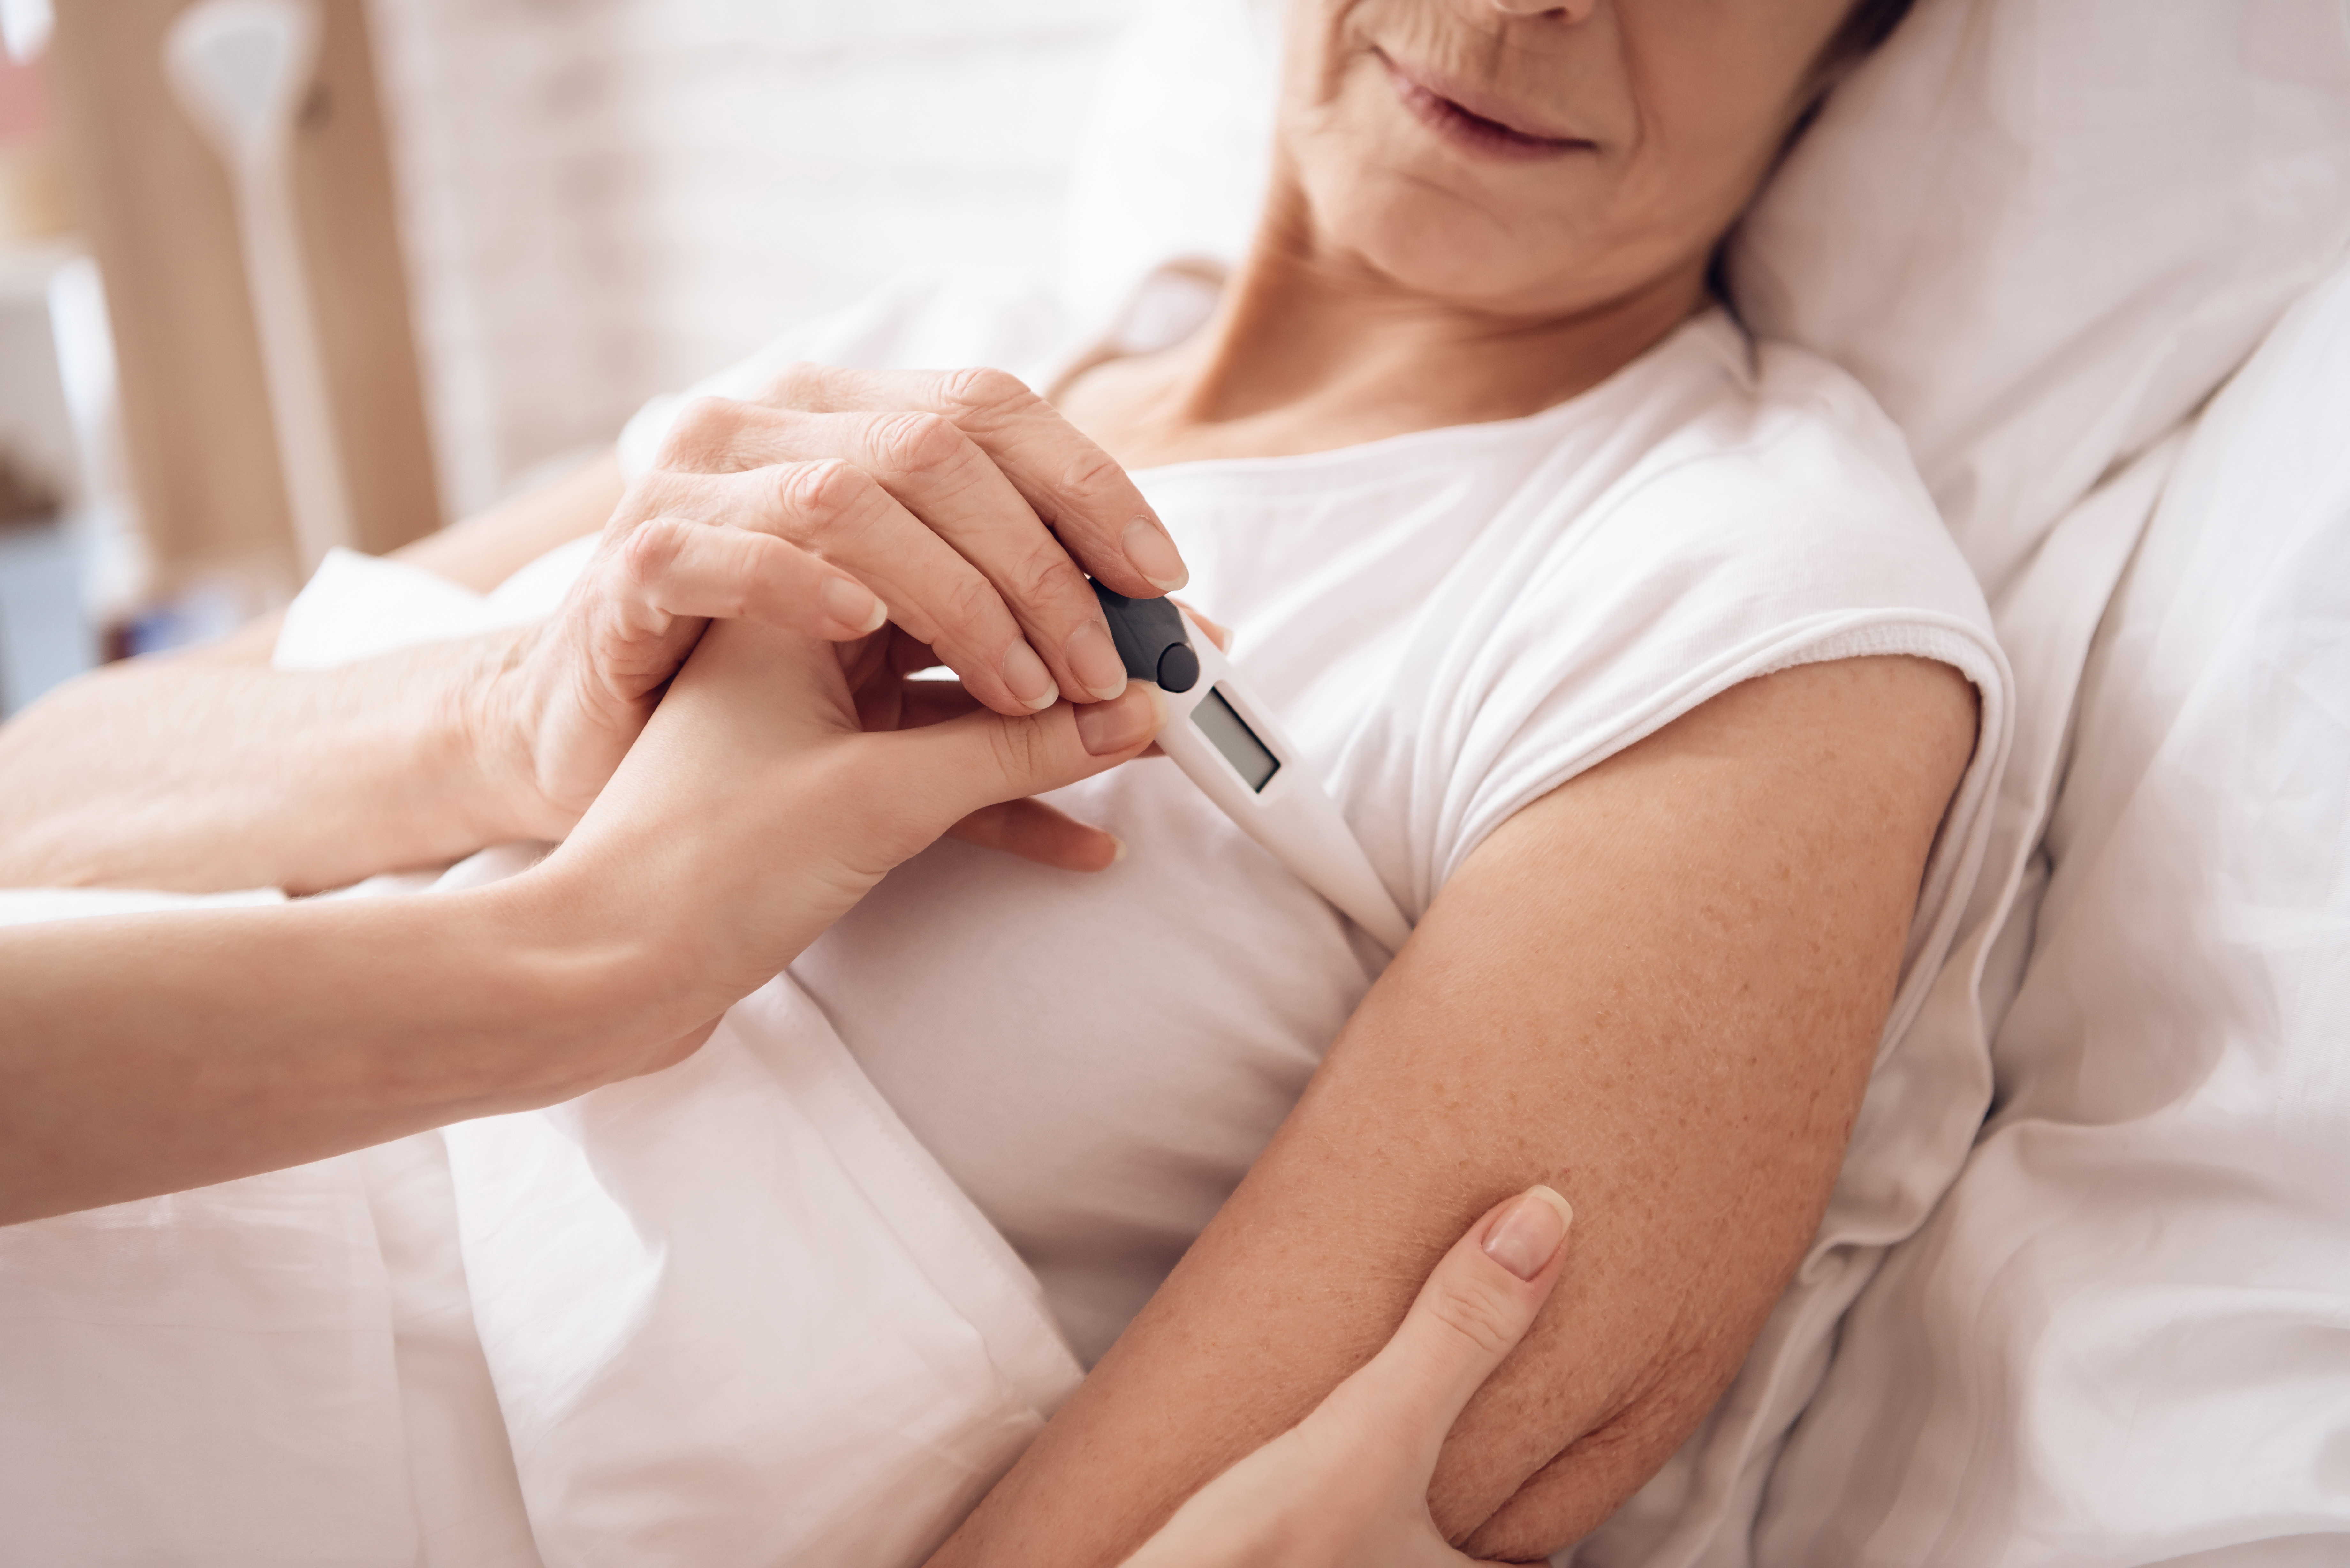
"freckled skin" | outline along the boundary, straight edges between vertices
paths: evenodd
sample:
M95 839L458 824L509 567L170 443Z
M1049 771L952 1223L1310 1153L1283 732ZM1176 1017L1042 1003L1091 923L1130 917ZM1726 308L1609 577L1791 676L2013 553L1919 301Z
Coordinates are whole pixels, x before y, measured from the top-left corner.
M1573 1262L1533 1332L1452 1428L1430 1492L1438 1526L1477 1556L1534 1559L1596 1528L1670 1455L1727 1386L1818 1223L1859 1108L1927 855L1973 743L1973 694L1953 670L1911 659L1877 659L1790 670L1734 691L1534 805L1480 847L1352 1020L1294 1114L1237 1194L1076 1397L936 1560L943 1563L1097 1564L1120 1559L1209 1479L1296 1421L1387 1339L1433 1262L1486 1205L1535 1180L1564 1192L1578 1212ZM1527 414L1597 384L1704 304L1707 261L1806 108L1843 65L1827 52L1850 10L1845 0L1596 0L1548 10L1470 0L1304 0L1293 5L1273 183L1258 238L1208 328L1165 353L1093 367L1055 394L1072 420L1128 463L1311 452L1413 430ZM1399 74L1489 120L1586 144L1536 157L1486 158L1397 86Z
M1949 669L1896 658L1797 669L1742 686L1536 803L1480 847L1353 1019L1277 1140L1150 1306L940 1561L1089 1565L1120 1559L1207 1479L1297 1419L1388 1338L1433 1262L1489 1204L1543 1180L1577 1210L1570 1269L1532 1335L1465 1410L1430 1490L1439 1523L1480 1553L1530 1558L1588 1530L1655 1471L1730 1378L1816 1223L1856 1115L1927 852L1973 738L1971 694ZM1703 306L1706 259L1824 79L1846 0L1586 0L1544 9L1484 0L1296 0L1272 189L1258 240L1208 327L1166 353L1093 365L1051 393L1061 412L1124 464L1319 451L1388 434L1530 413L1598 383ZM20 883L325 887L511 836L509 816L461 791L470 707L414 697L476 689L484 673L270 676L267 622L205 654L117 669L53 697L0 733L0 853ZM484 590L546 549L601 527L624 493L609 462L402 552L410 562ZM1480 119L1569 143L1543 157L1494 157L1397 85L1399 74Z
M1532 1334L1468 1407L1449 1438L1430 1496L1440 1529L1474 1555L1520 1561L1543 1555L1600 1524L1681 1442L1728 1385L1817 1225L1848 1139L1892 992L1918 877L1972 742L1972 691L1948 668L1903 658L1800 668L1741 686L1535 804L1477 850L1352 1020L1274 1145L1135 1325L939 1560L952 1563L1104 1563L1118 1560L1210 1477L1297 1420L1391 1334L1428 1270L1474 1215L1520 1185L1540 1179L1567 1195L1578 1216L1570 1266Z

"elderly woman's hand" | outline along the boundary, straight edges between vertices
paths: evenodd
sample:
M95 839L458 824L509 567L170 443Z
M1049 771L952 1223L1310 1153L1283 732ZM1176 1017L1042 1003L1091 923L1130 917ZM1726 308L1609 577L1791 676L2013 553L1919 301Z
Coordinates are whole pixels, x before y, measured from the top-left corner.
M913 711L888 681L860 691L831 641L734 619L703 636L633 746L565 844L521 875L422 898L327 899L74 920L0 934L0 1225L221 1181L366 1147L459 1119L545 1106L680 1060L705 1039L726 1007L762 985L898 863L975 811L1090 776L1142 753L1165 718L1155 687L1138 685L1117 701L1007 718L972 705L951 717ZM882 669L868 644L848 663Z
M593 559L556 618L526 640L482 706L485 747L506 779L520 831L557 838L593 801L712 619L741 618L840 641L873 633L886 616L900 631L892 665L945 663L981 703L1007 717L1119 696L1127 678L1085 574L1128 596L1150 597L1182 585L1188 574L1172 542L1120 467L1016 379L1000 372L857 372L795 366L757 404L703 399L682 411L652 472L633 484L607 526ZM1010 836L1005 846L1062 863L1088 864L1107 850L1048 833Z
M1440 1445L1469 1398L1524 1336L1560 1275L1572 1210L1555 1191L1539 1185L1490 1210L1440 1262L1390 1342L1299 1424L1230 1469L1190 1499L1124 1568L1456 1568L1472 1563L1439 1535L1427 1503L1429 1486Z

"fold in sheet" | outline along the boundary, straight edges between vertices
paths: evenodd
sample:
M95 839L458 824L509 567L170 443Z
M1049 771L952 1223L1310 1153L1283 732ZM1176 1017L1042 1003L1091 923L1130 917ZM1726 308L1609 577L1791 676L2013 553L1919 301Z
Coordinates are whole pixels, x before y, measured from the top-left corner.
M11 1562L236 1568L530 1568L531 1563L919 1563L1009 1465L1082 1376L1024 1266L900 1124L810 1002L783 979L744 1002L687 1064L552 1109L464 1124L367 1151L196 1190L0 1229L0 1557ZM0 892L0 923L280 900L270 891L210 898L68 892ZM538 846L485 850L434 882L433 892L477 886L527 867ZM397 876L334 896L432 896Z
M702 1050L675 1069L603 1089L554 1110L463 1124L448 1130L468 1276L535 1532L548 1568L728 1563L918 1564L1009 1466L1082 1376L1025 1269L875 1093L821 1013L785 977L736 1005Z
M0 1562L97 1568L413 1568L418 1552L385 1272L361 1168L350 1156L201 1189L0 1228ZM199 907L280 902L275 891L198 898L164 893L75 889L0 892L0 925Z

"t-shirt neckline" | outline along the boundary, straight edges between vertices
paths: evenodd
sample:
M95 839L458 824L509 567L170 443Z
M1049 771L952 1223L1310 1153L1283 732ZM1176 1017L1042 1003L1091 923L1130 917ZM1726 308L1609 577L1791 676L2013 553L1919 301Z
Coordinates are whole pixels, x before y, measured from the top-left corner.
M1701 339L1721 350L1726 360L1740 362L1751 344L1734 317L1718 299L1682 320L1634 358L1594 385L1531 413L1496 420L1424 428L1311 452L1188 459L1131 470L1129 475L1139 481L1230 475L1257 477L1300 472L1326 472L1334 468L1409 462L1422 455L1424 449L1508 442L1554 421L1566 423L1608 396L1618 395L1638 375L1654 368L1684 343ZM1082 346L1066 346L1046 362L1055 374L1042 384L1052 385L1066 368L1097 351L1117 331L1091 333ZM1111 318L1121 324L1131 312L1131 302L1170 271L1162 266L1138 281L1128 296L1128 306Z

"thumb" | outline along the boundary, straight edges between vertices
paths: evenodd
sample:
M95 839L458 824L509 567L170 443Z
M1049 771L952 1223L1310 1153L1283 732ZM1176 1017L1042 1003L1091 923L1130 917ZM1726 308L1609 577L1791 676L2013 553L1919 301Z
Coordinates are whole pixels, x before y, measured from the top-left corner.
M1535 1186L1490 1210L1438 1263L1389 1344L1335 1391L1316 1414L1357 1430L1380 1430L1405 1435L1424 1452L1423 1486L1444 1439L1471 1396L1524 1337L1558 1280L1573 1211L1565 1198L1546 1186Z
M888 737L901 752L914 775L937 782L949 822L992 805L1050 791L1099 774L1140 753L1151 742L1168 716L1164 698L1153 684L1136 681L1115 701L1076 707L1063 701L1038 714L1014 718L982 710Z

